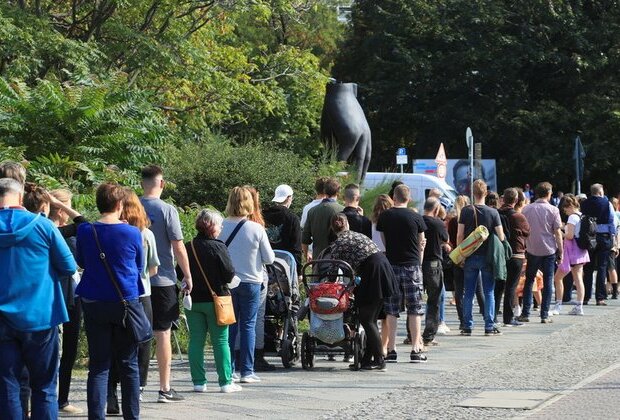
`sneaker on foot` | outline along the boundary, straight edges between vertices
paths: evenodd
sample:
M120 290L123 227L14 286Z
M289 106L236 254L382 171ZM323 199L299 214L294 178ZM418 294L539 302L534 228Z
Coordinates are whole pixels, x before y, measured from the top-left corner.
M387 371L386 364L383 360L382 362L378 363L376 362L362 365L361 368L363 370L371 370L383 372Z
M84 411L80 408L69 404L68 404L60 408L59 409L59 413L62 414L73 415L82 414L83 412Z
M223 393L231 393L238 392L242 391L242 387L239 385L235 383L232 383L227 385L221 386L220 391Z
M446 324L442 322L438 327L437 330L437 334L440 335L446 335L450 330Z
M408 337L403 340L403 344L408 345L412 344L411 343L411 339Z
M438 346L441 344L434 339L431 340L423 340L423 344L425 347Z
M550 310L550 315L559 315L561 312L561 305L560 303L556 303L553 310L551 312Z
M528 317L522 315L518 317L517 316L516 320L523 323L526 322L530 322L529 317Z
M345 355L343 358L343 362L348 363L354 362L353 361L353 356L351 355Z
M463 328L460 333L460 335L465 336L471 336L472 334L472 330L468 328Z
M391 350L390 352L389 350L384 360L388 363L397 363L397 353L395 350Z
M240 381L240 374L237 372L233 372L232 375L232 380L235 384L236 383Z
M543 318L542 320L541 318L541 323L546 324L553 323L553 320L550 318Z
M596 306L607 306L607 303L603 300L598 301L596 302Z
M568 314L570 315L583 316L584 314L582 306L577 306L577 305L573 307L573 308Z
M199 393L203 393L207 391L207 387L206 384L201 384L203 385L194 385L193 387L193 391Z
M170 388L170 390L166 391L159 390L158 400L156 400L160 403L180 402L185 400L185 398L176 392L174 389Z
M485 330L485 336L499 336L503 334L498 328L494 327L493 329L489 330Z
M241 384L242 383L257 383L261 382L261 380L255 373L249 375L243 376L240 379Z
M410 362L413 363L423 363L427 362L427 356L423 354L422 353L421 351L415 352L416 351L411 351L410 356Z
M140 387L139 401L142 402L143 400L144 391L144 387Z

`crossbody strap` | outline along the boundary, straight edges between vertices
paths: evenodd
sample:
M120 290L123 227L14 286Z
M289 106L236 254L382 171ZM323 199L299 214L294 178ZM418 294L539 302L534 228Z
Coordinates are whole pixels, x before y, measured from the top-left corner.
M212 296L217 297L217 295L212 288L199 260L195 248L193 239L190 243L192 251L193 254L200 271L212 295Z
M232 242L235 237L243 225L247 220L248 219L244 219L239 222L238 223L224 244L228 247Z
M107 272L109 277L117 292L122 303L126 306L128 304L122 293L122 292L114 274L106 258L106 256L102 249L98 236L97 231L94 224L91 224L92 229L94 237L97 247L99 251L99 257Z

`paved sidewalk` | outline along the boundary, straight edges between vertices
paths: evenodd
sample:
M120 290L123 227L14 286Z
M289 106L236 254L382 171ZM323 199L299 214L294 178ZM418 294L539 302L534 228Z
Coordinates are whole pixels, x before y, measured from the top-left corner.
M447 336L438 336L441 345L430 349L427 364L409 364L408 359L410 346L398 344L399 363L388 365L388 372L351 372L343 361L331 362L318 357L313 371L307 372L298 367L288 370L281 368L272 373L261 374L262 384L244 386L244 391L237 394L219 394L214 384L205 395L192 393L188 364L174 361L173 386L188 398L183 404L157 404L156 369L154 365L142 408L142 419L183 419L247 417L276 419L337 418L468 418L477 419L522 416L525 412L516 410L457 407L458 403L484 391L507 390L535 390L556 393L609 366L619 360L620 306L617 301L610 301L610 307L587 306L585 317L555 316L553 324L540 324L533 313L531 324L520 327L503 329L505 335L498 337L484 337L481 317L477 317L473 337L458 336L458 324L454 307L447 307L448 324L454 330ZM78 406L85 407L85 383L83 379L74 381L71 399ZM401 319L398 342L405 337L404 323ZM215 382L214 368L209 362L209 379Z

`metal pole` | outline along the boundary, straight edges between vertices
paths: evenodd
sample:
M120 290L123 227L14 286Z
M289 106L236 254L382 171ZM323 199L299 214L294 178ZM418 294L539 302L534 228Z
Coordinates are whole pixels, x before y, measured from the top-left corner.
M575 160L575 164L576 186L576 193L577 195L581 194L580 168L580 156L578 144L579 140L579 137L576 137L575 140L574 156Z
M470 163L469 161L470 171L470 196L471 202L473 205L474 201L473 192L474 170L474 163L473 159L474 153L474 148L473 135L469 140L469 157Z
M403 164L400 164L400 173L402 174L404 173Z

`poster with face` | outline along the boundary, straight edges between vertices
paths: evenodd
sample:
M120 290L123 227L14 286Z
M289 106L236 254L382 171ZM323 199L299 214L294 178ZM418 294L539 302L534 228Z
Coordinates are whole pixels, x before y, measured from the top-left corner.
M469 195L470 191L469 178L469 159L448 159L445 169L446 173L445 178L446 183L454 187L459 194ZM474 160L474 179L483 179L487 184L490 191L497 191L496 164L496 159ZM417 159L413 161L413 173L417 173L437 176L438 166L434 159Z

